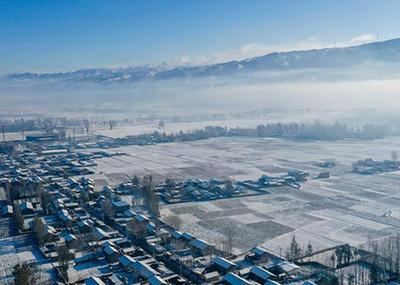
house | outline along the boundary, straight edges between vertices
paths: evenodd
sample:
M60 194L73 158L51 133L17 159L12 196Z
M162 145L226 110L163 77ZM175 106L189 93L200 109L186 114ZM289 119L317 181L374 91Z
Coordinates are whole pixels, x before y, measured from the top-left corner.
M7 205L3 207L2 212L2 217L9 217L13 216L14 211L12 206L11 205Z
M195 238L197 239L193 239L190 243L191 249L196 253L203 255L207 255L211 254L215 252L215 248L204 240L199 239Z
M209 284L211 282L219 280L220 276L220 274L216 271L210 271L212 272L205 273L204 272L203 277L207 284Z
M79 245L79 241L76 236L68 232L64 237L66 244L69 248L74 248L78 246Z
M278 262L284 260L272 254L266 249L264 247L258 246L252 249L250 254L247 258L251 259L253 263L260 263L270 261L276 261Z
M46 224L45 232L45 236L47 241L55 241L59 239L58 233L56 229L53 226Z
M146 229L149 234L155 234L156 232L156 227L154 223L150 222L151 223L147 224Z
M115 247L115 245L110 242L107 242L103 244L103 249L106 259L110 262L116 262L118 259L120 255L118 251Z
M102 240L109 239L110 237L110 235L106 232L100 228L96 227L94 227L92 232L93 236L93 238L99 241Z
M71 222L72 220L72 218L68 211L69 210L63 209L61 209L61 210L57 212L58 217L65 223Z
M150 222L150 220L146 217L140 214L139 214L135 216L130 223L129 231L130 231L135 238L140 239L146 236L147 232L147 226Z
M84 221L79 221L78 225L80 233L88 233L92 231L92 227L87 220L82 220Z
M252 284L243 278L237 275L233 273L229 273L224 276L223 281L228 284L235 285L249 285Z
M297 265L293 263L287 261L283 261L277 265L278 269L287 274L287 275L291 275L296 273L300 270L300 266Z
M86 278L85 285L106 285L100 278L91 276L87 279Z
M148 279L155 275L157 275L157 272L148 265L145 263L141 261L138 261L134 263L133 262L132 267L133 271L142 277L146 279Z
M155 275L154 275L148 279L148 282L152 285L165 285L163 284L167 285L168 283L160 277Z
M127 255L121 255L118 259L119 263L121 264L124 269L128 271L133 269L133 264L137 262L136 260L131 257Z
M186 241L189 242L193 240L195 237L191 234L187 232L185 232L182 234L182 238Z
M211 268L216 269L218 272L223 274L228 272L236 268L236 264L224 258L220 257L215 257L212 262L211 264ZM215 270L210 270L213 271Z
M265 285L280 285L282 284L276 281L271 280L267 280L264 284Z
M31 215L33 214L35 210L32 204L33 203L28 202L24 202L19 205L19 206L22 215Z
M259 266L253 266L250 271L249 275L250 279L251 279L259 283L264 283L269 279L273 279L277 277L272 273L265 269Z
M138 214L132 210L128 210L124 212L124 215L128 218L133 218Z
M114 209L117 213L124 213L124 212L129 210L130 208L130 204L124 201L112 201L112 205Z

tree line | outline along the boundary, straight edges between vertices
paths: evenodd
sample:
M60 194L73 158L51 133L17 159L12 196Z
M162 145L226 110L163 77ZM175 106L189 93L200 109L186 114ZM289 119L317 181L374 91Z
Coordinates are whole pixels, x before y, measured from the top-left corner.
M217 137L249 137L272 138L315 140L330 140L353 139L379 139L388 136L395 136L400 135L400 129L386 125L381 125L367 124L360 126L351 126L342 123L336 122L332 124L316 121L312 123L299 123L295 122L289 123L275 123L261 124L254 128L239 128L241 127L232 128L217 126L207 126L204 128L185 132L181 131L177 133L168 133L156 131L150 134L143 134L124 137L116 139L116 143L123 144L161 143L169 142L192 141L206 139Z

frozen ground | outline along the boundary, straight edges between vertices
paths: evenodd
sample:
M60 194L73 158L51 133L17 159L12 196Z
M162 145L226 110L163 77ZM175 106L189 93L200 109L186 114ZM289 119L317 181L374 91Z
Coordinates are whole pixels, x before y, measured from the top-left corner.
M12 237L0 239L0 284L14 284L13 276L12 274L14 266L18 264L31 263L39 264L38 267L42 273L39 277L40 284L50 284L50 280L54 280L54 278L51 264L44 257L36 247L35 243L29 235L20 235Z
M263 114L255 117L228 117L224 119L195 121L167 123L166 122L164 127L159 127L158 122L143 124L128 124L118 123L120 124L111 130L106 126L97 126L91 128L91 133L116 138L147 133L152 133L156 131L160 132L164 132L168 134L173 133L177 133L181 131L186 132L192 131L198 129L202 129L208 126L221 126L230 128L234 128L238 127L243 128L254 128L258 125L267 123L278 122L296 122L300 120L303 122L311 122L323 117L325 122L333 122L348 116L351 114L337 111L325 111L319 112L315 110L311 112L305 111Z
M378 239L398 232L400 225L400 194L399 190L400 172L395 172L378 175L366 176L351 173L351 164L356 160L370 157L374 159L389 159L392 150L400 150L400 138L394 138L372 141L343 141L335 142L321 141L311 142L268 139L219 138L196 142L161 144L152 146L130 146L117 149L126 152L131 156L99 159L94 176L98 182L115 184L132 176L151 174L160 180L170 176L180 179L197 177L207 179L214 177L237 179L256 179L262 174L279 174L293 168L310 172L312 177L327 169L316 167L315 162L333 158L337 161L337 167L329 170L332 178L319 180L311 179L299 190L288 188L277 188L268 190L272 193L261 196L197 203L191 203L163 206L162 215L174 214L182 216L183 230L187 230L202 238L218 244L224 239L224 233L229 226L236 229L234 244L235 252L242 252L258 244L262 244L283 255L293 235L305 247L310 241L315 250L343 243L349 243L353 245L365 245L369 240ZM391 217L382 216L388 209L393 213Z

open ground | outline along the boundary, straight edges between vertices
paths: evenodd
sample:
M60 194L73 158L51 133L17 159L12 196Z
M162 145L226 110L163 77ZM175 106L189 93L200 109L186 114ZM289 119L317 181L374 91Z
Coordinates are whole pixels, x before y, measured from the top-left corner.
M290 141L275 139L216 138L203 141L161 144L150 146L126 146L114 150L125 152L130 155L98 159L93 177L99 186L107 183L114 185L128 179L134 175L146 175L151 174L157 179L162 180L169 176L178 179L197 178L208 179L214 177L239 180L256 179L262 174L279 175L293 169L308 171L311 179L304 184L301 190L282 187L269 189L269 195L196 203L190 203L162 206L162 215L179 215L183 220L182 230L187 230L199 237L217 244L225 240L223 236L227 227L236 228L233 243L235 253L241 253L253 246L262 244L278 253L284 254L293 235L305 248L310 241L315 251L338 244L347 243L358 246L366 246L369 241L396 234L400 228L400 171L371 176L367 176L351 173L351 164L359 159L370 158L381 160L391 158L391 151L400 150L400 138L393 138L371 141ZM330 179L313 179L319 172L328 170L316 166L316 162L323 161L327 159L335 159L337 166L329 170L331 174ZM383 216L390 209L392 216Z

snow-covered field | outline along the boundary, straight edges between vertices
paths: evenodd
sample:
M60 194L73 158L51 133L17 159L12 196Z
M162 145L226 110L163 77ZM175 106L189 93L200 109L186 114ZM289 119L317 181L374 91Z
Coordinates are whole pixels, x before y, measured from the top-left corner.
M14 284L12 272L15 265L20 264L34 262L39 264L38 268L41 272L40 276L38 276L42 284L49 284L49 280L54 280L54 276L52 277L53 271L52 273L53 268L49 261L46 261L44 257L34 245L34 243L31 236L25 235L20 235L12 237L0 239L0 284Z
M116 184L134 175L142 175L151 174L156 178L161 180L167 177L174 177L178 179L197 178L209 179L213 177L237 179L255 179L264 174L281 174L292 168L310 172L312 178L320 172L328 170L332 173L329 179L311 179L303 185L302 191L289 188L271 188L270 193L262 196L196 203L191 203L163 206L162 215L181 215L183 223L182 230L187 230L202 238L221 246L227 228L232 227L236 229L233 245L236 252L242 252L256 245L262 244L278 253L284 254L293 235L305 247L310 242L315 250L343 243L349 243L353 245L365 245L368 241L384 237L397 232L400 226L400 172L395 172L369 176L365 176L351 173L351 164L359 159L370 158L382 160L389 159L393 150L400 150L400 138L394 138L372 141L340 141L336 142L320 141L290 141L271 139L219 138L194 142L162 144L151 146L130 146L117 149L131 155L99 159L94 176L98 182ZM335 159L338 165L332 169L322 169L314 164L322 160ZM382 216L389 210L393 213L390 217Z

